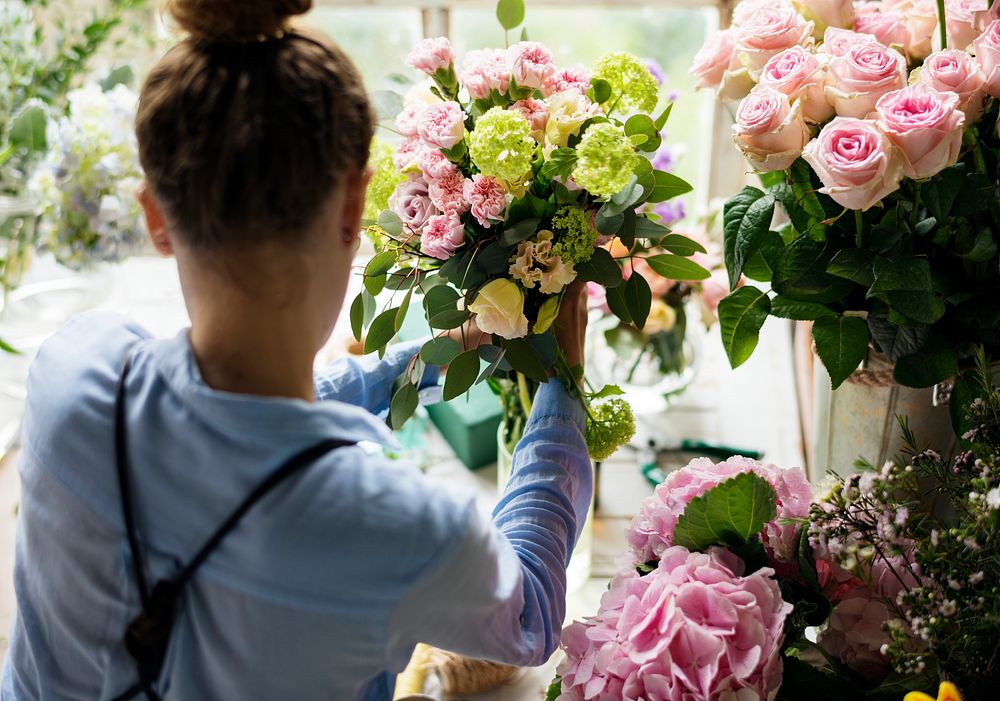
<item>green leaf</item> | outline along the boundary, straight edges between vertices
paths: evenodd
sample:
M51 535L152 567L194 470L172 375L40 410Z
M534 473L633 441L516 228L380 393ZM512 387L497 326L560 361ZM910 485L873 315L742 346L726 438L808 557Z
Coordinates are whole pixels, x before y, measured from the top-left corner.
M895 365L893 375L896 382L905 386L918 388L929 387L954 376L958 371L957 355L953 342L942 333L932 332L921 350L914 354L900 358Z
M403 223L397 214L389 210L383 210L378 217L378 226L384 230L388 234L393 237L401 237L403 230Z
M489 345L484 345L479 347L478 351L481 359L488 363L487 367L482 371L476 381L477 384L492 377L498 370L505 366L510 366L505 361L505 351L495 346Z
M891 309L916 322L927 324L933 324L945 314L945 304L943 299L934 292L929 259L921 257L889 258L879 257L875 262L875 280L867 294L869 298L877 298L888 304Z
M670 229L657 222L652 221L643 216L636 217L635 230L635 237L639 239L666 237L670 233Z
M399 94L393 91L385 90L371 92L370 99L377 117L381 121L388 121L393 120L402 112L404 105L403 97Z
M662 132L669 118L673 108L674 104L671 101L655 121L655 126L658 132Z
M759 339L759 332L770 311L771 304L767 294L751 286L747 285L738 289L722 300L719 306L718 313L723 344L732 367L737 368L748 359L755 349Z
M921 198L929 213L939 221L945 221L951 213L956 199L966 185L966 178L963 165L959 164L942 171L921 189Z
M644 327L650 311L652 296L649 284L641 274L634 273L626 282L623 291L624 300L634 325L640 329Z
M427 317L430 318L440 313L457 310L458 302L461 296L455 289L448 285L437 285L426 291L423 302Z
M409 382L404 382L394 394L391 400L390 407L390 426L395 430L400 429L405 423L415 412L419 403L419 394L417 388Z
M355 339L360 341L364 331L364 300L360 292L355 298L352 303L350 311L350 319L352 331Z
M627 209L623 214L624 220L621 228L617 234L622 244L627 250L631 250L634 246L636 241L637 216L634 209Z
M813 240L807 237L798 237L787 247L779 262L772 281L772 286L775 292L796 300L824 303L841 301L851 290L851 283L841 278L835 277L826 272L826 268L832 258L832 248L830 244Z
M693 188L690 184L681 178L673 174L664 171L656 170L654 173L654 188L652 193L647 200L652 203L662 202L691 192Z
M746 260L743 269L743 275L752 280L763 282L771 281L785 250L785 244L780 234L774 231L768 231L758 239L755 252Z
M561 681L561 677L557 676L547 689L546 694L545 701L555 701L562 694Z
M822 304L796 301L778 295L771 299L771 307L770 314L776 317L795 320L814 320L827 317L835 317L835 313Z
M499 0L496 9L496 15L499 22L505 30L510 30L514 29L524 21L525 15L525 4L524 0Z
M798 204L808 216L815 220L823 220L826 216L825 211L816 193L811 176L811 168L804 159L799 158L792 165L789 171L792 191Z
M759 245L762 238L769 232L774 210L775 200L773 196L751 187L746 188L728 201L724 208L724 256L729 278L730 287L734 289L738 286L745 265Z
M637 145L641 151L650 152L655 152L660 146L662 142L662 138L652 118L644 114L636 114L629 118L625 125L625 132L628 137L639 136L646 137L640 142Z
M538 382L546 382L548 378L547 369L543 364L535 350L525 338L513 339L502 339L494 336L494 342L504 349L506 361L517 371Z
M879 349L893 363L905 356L917 353L924 345L931 329L927 326L911 326L897 324L889 320L889 310L887 306L881 303L876 303L875 307L868 314L867 322L872 340L876 343Z
M365 276L372 276L383 275L389 271L397 261L397 253L394 251L385 251L375 255L366 266L365 271Z
M617 235L624 223L624 214L620 212L616 213L605 204L598 212L595 221L596 228L602 234L613 236Z
M812 333L817 352L831 378L832 388L836 389L857 369L864 359L867 352L869 340L869 331L865 320L858 317L846 316L825 316L815 320Z
M107 92L120 85L131 85L135 79L135 75L131 66L127 65L122 65L111 70L99 83L100 87L103 92Z
M550 329L557 318L560 306L561 297L557 295L549 296L543 303L540 308L537 315L536 321L532 329L532 334L540 334L544 333Z
M673 543L701 553L713 545L737 547L746 545L762 531L764 525L776 517L776 493L767 480L753 472L747 472L723 481L702 495L691 500L677 521L674 531Z
M606 300L609 308L624 324L632 324L633 320L625 298L624 286L618 286L618 287L606 289Z
M645 259L647 263L656 273L667 279L689 281L706 279L710 277L710 272L690 259L670 254L659 254Z
M657 243L657 247L675 255L686 256L690 256L696 253L706 253L706 249L701 244L685 235L677 234L671 234L666 236Z
M398 312L399 308L392 308L378 315L372 323L364 343L364 353L366 354L382 350L386 346L396 333L395 324L395 319Z
M8 139L11 145L18 149L23 149L29 152L36 153L44 152L47 148L46 126L47 118L44 108L36 104L32 104L21 109L11 122L8 134Z
M837 252L827 266L826 271L835 276L846 279L868 288L873 284L875 278L873 264L876 257L867 250L854 248L846 248Z
M521 221L511 226L506 226L499 240L502 246L511 247L533 236L537 232L540 218L530 218Z
M397 333L399 332L405 322L409 309L412 293L412 289L407 292L404 298L403 302L399 308L395 320L395 329Z
M616 287L622 284L623 278L621 268L605 248L595 248L590 260L576 264L577 280L581 282L595 282L605 287L610 288Z
M438 313L428 318L429 325L432 329L443 330L457 329L467 322L471 317L471 313L466 310L460 310L456 309Z
M1 338L0 339L0 351L2 351L10 354L19 355L21 351L19 351Z
M430 340L422 346L420 353L420 357L426 364L430 365L445 366L449 364L462 352L461 345L455 340L449 337L445 336Z
M613 88L609 82L603 79L597 78L591 79L591 89L587 92L593 103L602 104L610 100L613 92Z
M480 359L478 350L474 349L460 353L451 363L446 374L443 392L443 401L448 401L465 393L475 382L480 372Z
M861 701L866 698L862 691L838 676L820 669L796 657L786 656L783 660L782 682L775 701L802 701L806 699L810 701ZM903 698L901 693L898 698Z

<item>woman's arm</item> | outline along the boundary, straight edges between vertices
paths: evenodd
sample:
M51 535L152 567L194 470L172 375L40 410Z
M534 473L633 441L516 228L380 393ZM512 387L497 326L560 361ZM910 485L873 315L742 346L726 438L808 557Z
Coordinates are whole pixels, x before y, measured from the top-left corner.
M419 352L424 340L389 345L383 358L379 359L374 355L360 357L352 356L339 359L314 374L316 397L319 401L336 400L359 406L377 415L389 409L393 382L406 368L408 364ZM424 388L436 385L439 379L439 369L434 366L427 366L420 387Z

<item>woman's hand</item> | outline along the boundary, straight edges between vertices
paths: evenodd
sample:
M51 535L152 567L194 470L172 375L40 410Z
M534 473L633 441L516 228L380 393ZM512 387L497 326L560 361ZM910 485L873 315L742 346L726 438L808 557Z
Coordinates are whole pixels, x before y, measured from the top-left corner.
M558 344L566 358L568 364L571 368L584 365L584 345L588 320L586 284L581 282L574 282L565 289L558 317L554 324L553 328Z

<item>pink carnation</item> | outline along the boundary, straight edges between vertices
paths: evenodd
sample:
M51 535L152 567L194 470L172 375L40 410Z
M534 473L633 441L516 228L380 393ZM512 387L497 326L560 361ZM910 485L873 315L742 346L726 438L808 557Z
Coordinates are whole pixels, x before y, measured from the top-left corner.
M408 139L397 149L393 155L393 163L397 170L404 171L414 165L422 156L426 148L421 140L417 137Z
M464 139L465 129L465 113L457 102L450 101L429 106L420 115L418 126L418 131L421 138L431 146L444 149L450 149Z
M514 103L509 109L519 112L528 121L531 126L532 136L536 141L541 142L544 140L546 126L549 115L548 108L544 102L532 98L528 98Z
M641 578L634 569L625 569L613 579L596 616L570 624L563 632L562 647L567 656L557 669L562 678L562 701L711 700L725 698L770 698L780 685L782 669L781 652L784 622L793 607L783 600L772 570L764 568L744 577L740 561L724 550L714 549L707 553L691 553L679 546L666 550L656 570Z
M422 252L437 259L446 260L464 243L464 227L458 217L452 214L444 214L430 217L422 231L420 240Z
M580 63L572 67L557 70L548 77L542 87L543 96L548 97L557 93L572 90L585 94L591 87L590 83L592 76L591 72Z
M403 136L407 138L412 138L418 136L418 127L422 113L427 105L420 103L415 103L405 107L396 118L395 125L398 132Z
M424 148L419 154L417 160L417 164L425 178L429 181L441 179L458 172L458 167L444 156L440 150L435 148Z
M453 63L455 59L455 54L448 39L444 37L423 39L409 55L406 61L407 65L432 76L439 70L447 70Z
M540 89L548 78L555 74L556 68L551 52L542 43L526 41L515 44L508 49L512 76L519 86L535 89Z
M456 168L444 174L441 178L430 180L428 190L431 201L438 209L447 214L460 215L469 209L469 204L464 195L465 178Z
M803 518L809 513L812 497L810 485L801 469L784 469L735 455L724 462L715 464L707 458L697 458L681 469L671 473L663 483L657 487L653 495L642 502L639 513L633 520L627 532L627 539L637 562L648 562L660 558L663 552L673 545L673 532L678 520L691 500L702 495L718 484L739 474L753 472L764 478L775 490L777 497L777 517L766 525L762 533L762 540L772 565L795 563L797 555L798 526L782 521Z
M474 218L485 228L490 229L492 223L502 220L507 206L506 191L500 183L492 178L476 174L464 183L464 198L469 204L470 210Z
M460 81L473 99L481 99L488 98L493 90L505 95L508 89L511 75L511 69L507 52L499 49L483 49L468 52L463 61L463 69L460 75Z

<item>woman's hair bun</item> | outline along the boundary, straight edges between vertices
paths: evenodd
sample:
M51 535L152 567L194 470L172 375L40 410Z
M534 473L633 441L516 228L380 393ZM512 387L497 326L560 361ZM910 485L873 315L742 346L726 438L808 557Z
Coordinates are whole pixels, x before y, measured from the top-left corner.
M261 37L269 38L282 33L290 17L308 12L312 8L313 0L168 0L168 10L180 27L196 39L210 42L235 43L251 41Z

